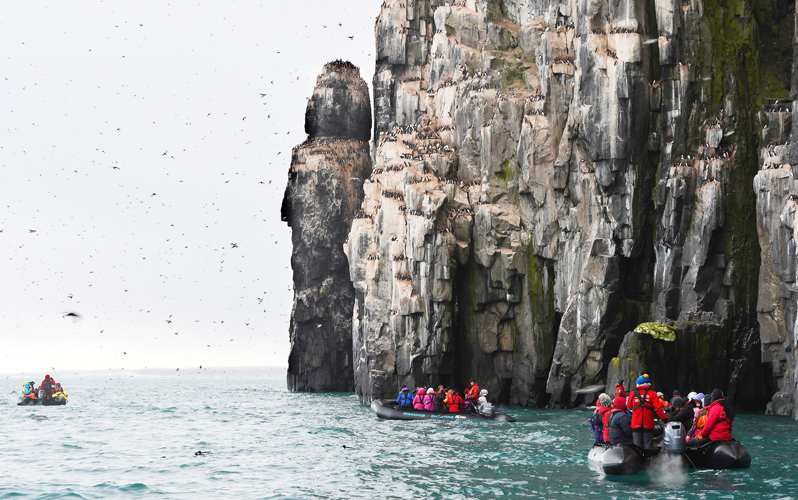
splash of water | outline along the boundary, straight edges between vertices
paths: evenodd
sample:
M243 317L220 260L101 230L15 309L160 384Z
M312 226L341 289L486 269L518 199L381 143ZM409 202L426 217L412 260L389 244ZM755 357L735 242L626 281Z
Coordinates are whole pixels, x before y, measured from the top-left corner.
M686 467L685 458L681 455L662 451L653 461L649 470L651 477L658 483L675 486L686 484L688 477L685 471Z

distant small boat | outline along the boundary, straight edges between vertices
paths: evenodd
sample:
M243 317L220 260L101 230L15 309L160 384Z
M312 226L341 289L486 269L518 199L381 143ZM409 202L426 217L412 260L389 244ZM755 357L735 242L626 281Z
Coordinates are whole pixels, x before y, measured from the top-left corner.
M35 399L24 397L23 396L17 404L19 406L39 405L44 406L49 406L64 405L67 403L67 399L63 397L55 397L48 399Z
M467 419L494 421L501 422L516 422L515 418L504 413L500 412L494 412L493 416L486 416L479 413L471 412L460 412L456 413L445 411L436 411L418 410L406 407L399 407L396 402L384 400L376 400L372 402L371 407L375 412L379 418L391 420L445 420L449 421Z

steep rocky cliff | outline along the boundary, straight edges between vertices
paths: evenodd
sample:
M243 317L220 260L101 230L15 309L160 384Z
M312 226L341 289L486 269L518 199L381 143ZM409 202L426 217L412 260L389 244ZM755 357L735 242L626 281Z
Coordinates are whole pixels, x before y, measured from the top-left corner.
M347 249L356 296L353 320L355 389L363 401L390 394L401 384L462 384L472 376L479 378L501 402L570 405L583 401L579 389L599 383L615 383L606 377L626 335L641 321L675 323L680 338L673 356L684 361L677 375L659 387L722 385L743 407L761 407L773 391L774 379L761 363L757 300L760 260L753 182L759 168L762 114L775 98L788 98L790 72L767 66L768 58L790 57L791 7L787 2L642 0L586 1L473 1L386 0L377 21L377 65L374 83L376 159L362 209L371 217L354 221Z
M796 243L798 224L795 213L798 206L798 183L796 179L798 164L789 144L797 139L794 134L798 127L793 128L794 104L776 102L770 110L763 113L762 137L767 143L763 149L761 159L762 169L757 175L754 182L754 190L757 197L757 220L761 250L761 263L757 309L759 317L763 361L769 364L777 391L768 407L768 412L798 417L795 407L798 385L796 371L798 304L798 288L796 284Z
M785 0L385 0L376 23L377 56L374 89L373 173L362 185L361 215L353 220L345 248L354 295L351 319L354 387L362 402L395 394L400 385L462 385L476 377L498 401L528 405L570 406L594 400L597 386L651 371L659 390L723 388L739 407L762 409L775 393L770 410L783 414L795 412L798 303L794 224L798 151L791 152L794 2ZM655 322L647 329L632 331L643 322Z
M312 98L308 102L305 124L308 139L293 150L288 182L282 208L282 219L292 227L293 252L291 261L294 281L294 301L290 326L291 349L288 372L288 388L292 390L313 391L347 391L353 388L351 321L354 294L343 249L353 219L357 217L363 198L362 180L368 178L372 170L368 140L371 128L371 113L368 89L357 68L348 63L338 61L326 65L322 74L318 77Z

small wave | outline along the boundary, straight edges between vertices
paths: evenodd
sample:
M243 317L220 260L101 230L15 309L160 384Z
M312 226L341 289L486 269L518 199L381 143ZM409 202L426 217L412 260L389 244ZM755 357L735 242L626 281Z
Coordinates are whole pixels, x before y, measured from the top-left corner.
M149 490L149 487L142 483L133 483L126 486L122 487L119 488L120 491L131 492L136 492L140 491Z

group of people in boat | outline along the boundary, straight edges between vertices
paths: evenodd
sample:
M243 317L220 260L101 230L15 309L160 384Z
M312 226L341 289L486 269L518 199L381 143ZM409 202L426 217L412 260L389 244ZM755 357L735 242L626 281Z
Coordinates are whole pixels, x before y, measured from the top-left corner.
M665 400L664 394L653 390L649 376L645 374L637 378L635 389L628 394L623 386L623 380L617 381L615 399L603 392L599 397L596 410L590 420L594 430L596 443L623 444L633 444L639 448L649 450L653 449L654 432L657 418L664 423L671 421L677 421L682 423L689 446L694 447L700 446L710 441L728 441L732 439L732 431L735 412L720 389L715 389L708 395L692 391L683 399L678 390L674 392L673 398L669 401Z
M489 392L485 389L481 389L476 381L472 379L470 383L470 387L463 392L463 396L460 395L458 389L452 387L446 388L442 385L438 385L437 390L433 387L420 387L415 392L404 386L396 399L399 407L410 408L417 410L441 412L477 412L487 416L492 416L495 408L487 399Z
M62 387L61 384L56 382L50 375L46 375L44 380L41 383L37 389L34 381L25 381L23 384L23 397L35 400L47 401L56 398L64 398L65 400L69 397Z

